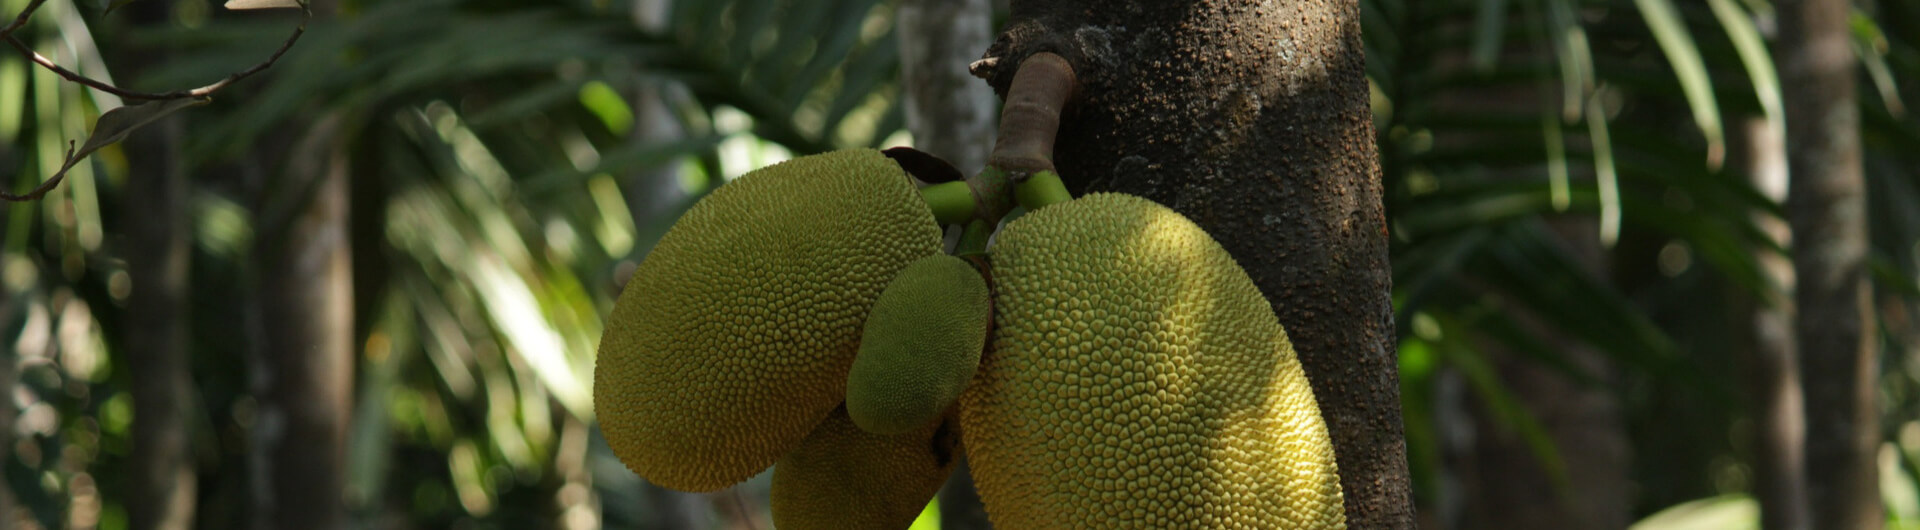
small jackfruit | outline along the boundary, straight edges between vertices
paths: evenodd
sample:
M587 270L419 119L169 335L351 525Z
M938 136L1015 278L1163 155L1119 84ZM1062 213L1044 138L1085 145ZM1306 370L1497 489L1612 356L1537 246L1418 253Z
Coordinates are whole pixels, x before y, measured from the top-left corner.
M759 473L793 448L844 400L847 373L859 346L863 323L881 289L909 262L940 251L941 233L930 211L900 167L877 151L860 149L803 157L748 173L702 199L670 229L640 265L616 303L601 342L595 370L594 401L607 442L627 466L655 484L686 491L716 491Z
M956 414L950 412L935 422L901 435L878 435L861 430L842 409L834 411L799 447L775 464L771 488L771 508L774 526L782 530L901 530L910 526L946 480L957 460L959 439Z
M1176 212L1142 198L1116 194L1095 194L1031 212L1007 225L991 248L995 283L996 328L992 345L961 402L962 432L976 483L993 524L1002 528L1344 528L1343 501L1331 441L1306 378L1275 315L1246 273L1199 227Z
M992 313L989 292L984 279L974 267L961 258L938 254L920 259L901 271L881 294L867 320L860 349L849 374L846 408L856 425L877 434L897 434L913 431L935 421L952 406L973 376L986 341Z

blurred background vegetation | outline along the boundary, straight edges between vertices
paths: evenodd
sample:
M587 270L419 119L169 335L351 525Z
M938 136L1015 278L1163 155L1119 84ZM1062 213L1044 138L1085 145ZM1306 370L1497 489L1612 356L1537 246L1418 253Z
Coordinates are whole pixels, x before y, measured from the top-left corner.
M385 528L766 528L765 477L717 494L681 494L650 487L616 461L596 432L589 396L595 340L624 278L681 211L729 178L788 157L845 147L910 145L900 49L919 36L894 24L902 2L873 0L557 0L342 0L313 21L308 35L273 69L94 156L40 202L0 204L0 381L6 381L3 528L128 528L153 499L152 462L134 455L136 395L178 395L186 405L153 412L187 449L176 480L192 528L241 528L260 516L250 497L277 465L261 454L262 433L285 432L284 407L320 406L261 382L279 374L334 369L347 439L346 459L329 468L344 489L349 526ZM1768 312L1780 303L1782 97L1774 63L1772 7L1764 0L1362 0L1363 21L1389 218L1408 445L1422 525L1432 528L1519 528L1508 513L1545 502L1568 528L1755 528L1756 445L1769 420L1761 395ZM1920 528L1920 202L1920 121L1905 109L1920 93L1920 0L1858 0L1852 26L1870 203L1873 310L1880 347L1881 487L1890 528ZM107 14L105 2L52 0L15 36L69 68L137 90L201 85L259 60L298 22L290 12L230 12L207 0L140 0ZM0 57L0 185L23 192L57 170L64 145L122 100L63 81L12 53ZM350 360L338 367L281 367L310 347L286 321L351 326ZM319 250L346 260L341 270L309 266ZM29 2L0 0L6 20Z

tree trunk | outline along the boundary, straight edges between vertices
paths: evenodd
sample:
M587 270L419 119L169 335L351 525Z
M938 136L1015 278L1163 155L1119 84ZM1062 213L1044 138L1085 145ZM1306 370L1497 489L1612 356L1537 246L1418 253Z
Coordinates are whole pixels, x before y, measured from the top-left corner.
M904 0L897 11L897 32L900 36L901 62L906 120L917 149L945 159L965 175L973 175L982 169L993 145L998 105L991 90L970 76L966 67L991 43L991 8L986 0Z
M917 149L945 159L966 176L980 172L994 143L996 101L991 89L971 78L966 67L991 43L991 7L987 0L904 0L897 11L906 120ZM970 469L963 456L938 496L943 530L971 530L992 528L971 479Z
M351 406L354 340L351 266L348 231L349 164L339 138L340 118L334 117L319 120L291 152L287 170L272 188L299 190L297 211L279 221L270 215L257 225L261 229L254 251L260 278L260 311L264 337L252 365L253 393L258 402L257 417L252 431L253 527L293 530L342 528L346 524L344 497L346 434Z
M1770 288L1760 299L1744 294L1732 305L1745 326L1742 348L1746 353L1741 363L1748 367L1749 399L1755 434L1753 443L1754 495L1760 506L1762 530L1807 530L1812 528L1807 510L1806 473L1804 465L1805 422L1796 339L1794 335L1793 266L1789 259L1767 248L1757 248L1751 251ZM1785 150L1765 118L1750 118L1733 130L1733 166L1746 174L1755 189L1776 203L1786 202L1788 184ZM1784 220L1760 212L1750 216L1756 226L1778 245L1791 245L1791 231Z
M1069 59L1080 83L1077 99L1062 120L1054 161L1072 191L1118 191L1146 197L1181 212L1219 239L1269 298L1301 359L1335 443L1349 523L1354 528L1408 528L1414 524L1400 410L1381 185L1373 134L1357 2L1338 0L1283 2L1168 0L1015 0L1010 23L987 54L996 61L982 72L1003 94L1019 61L1038 51L1052 51Z
M138 133L130 143L133 167L149 168L129 179L126 203L129 238L128 270L133 272L132 287L126 311L127 356L131 373L134 411L129 512L134 530L184 530L194 527L197 480L190 444L194 391L187 348L190 246L187 210L190 190L182 162L177 160L178 142L184 131L179 119L170 119Z
M1798 333L1806 414L1806 461L1810 516L1825 529L1878 529L1885 523L1878 490L1875 450L1879 439L1875 398L1877 387L1877 350L1866 273L1867 234L1858 109L1855 101L1854 60L1849 41L1850 3L1844 0L1790 0L1778 4L1779 38L1788 139L1790 180L1789 219L1793 231Z
M191 442L196 397L188 352L191 249L189 213L192 192L184 162L178 157L185 131L181 118L173 117L138 131L126 143L132 168L142 168L129 178L125 202L129 241L127 259L133 287L126 305L125 333L128 364L132 373L133 425L128 513L133 530L184 530L195 527L198 479ZM153 27L168 24L174 1L151 1L132 5L128 17L142 27ZM121 59L141 71L144 65L164 64L165 52L151 49L126 52Z

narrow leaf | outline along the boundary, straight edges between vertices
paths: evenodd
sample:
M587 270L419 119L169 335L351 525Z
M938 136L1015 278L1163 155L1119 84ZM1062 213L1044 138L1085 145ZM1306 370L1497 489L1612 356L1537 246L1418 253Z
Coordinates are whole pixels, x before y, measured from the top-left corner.
M1562 132L1560 117L1550 112L1544 112L1541 119L1542 138L1545 143L1548 169L1550 193L1553 207L1556 212L1564 212L1568 208L1570 199L1570 175Z
M301 8L305 6L298 0L228 0L224 5L225 9L236 10L268 9L287 8Z
M1618 240L1622 218L1618 184L1606 116L1599 97L1589 98L1587 109L1587 122L1589 126L1589 139L1592 146L1598 196L1600 204L1600 240L1604 246L1612 248Z
M1785 127L1784 110L1779 79L1766 46L1751 16L1731 0L1708 0L1708 4L1731 40L1747 71L1755 92L1768 123L1769 133L1778 145L1785 145Z
M93 133L85 143L76 149L71 142L60 168L33 190L17 195L0 190L0 198L9 201L21 201L38 199L58 185L69 171L93 152L119 141L135 130L181 109L206 103L208 98L186 98L182 99L157 100L135 105L122 106L108 111L97 120Z
M102 115L96 123L93 133L74 155L76 160L87 156L97 150L122 140L133 131L184 108L205 104L211 100L207 98L184 98L180 99L158 100L115 108Z
M115 10L131 3L136 0L112 0L105 3L105 13L110 14Z
M1585 32L1574 15L1574 7L1566 0L1547 0L1548 29L1561 74L1562 86L1562 119L1569 121L1578 120L1582 108L1582 103L1593 90L1594 67Z
M1899 90L1886 57L1888 43L1884 34L1875 22L1864 12L1856 8L1852 13L1851 32L1853 48L1881 97L1883 104L1890 115L1897 117L1904 115L1904 105L1899 95Z
M1504 39L1504 24L1506 20L1507 5L1505 0L1476 0L1475 5L1476 9L1475 26L1473 32L1472 56L1474 68L1481 72L1491 71L1496 66Z
M1708 147L1708 165L1717 168L1723 162L1725 151L1725 139L1710 78L1700 54L1674 5L1669 0L1635 0L1650 29L1672 66L1693 112L1696 123L1705 137Z

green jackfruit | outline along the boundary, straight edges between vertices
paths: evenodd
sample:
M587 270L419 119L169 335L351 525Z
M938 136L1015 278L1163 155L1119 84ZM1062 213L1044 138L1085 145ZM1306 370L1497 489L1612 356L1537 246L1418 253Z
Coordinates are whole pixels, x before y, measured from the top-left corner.
M950 409L973 376L986 341L991 318L990 295L984 279L974 267L961 258L941 254L922 258L901 271L881 294L867 320L860 349L849 374L846 409L856 425L877 434L899 434L925 427Z
M1248 276L1220 246L1189 219L1146 199L1117 194L1095 194L1031 212L1007 225L992 246L996 317L994 341L961 403L962 430L975 481L994 526L1004 528L1344 528L1343 501L1331 441L1306 378L1275 315Z
M959 437L954 430L957 420L951 412L939 420L901 435L877 435L858 428L843 409L834 411L799 447L775 464L771 488L771 507L774 526L782 530L900 530L909 527L947 479L957 458Z
M900 167L877 151L858 149L809 156L753 171L714 191L683 216L649 253L616 303L601 341L595 372L594 401L606 439L627 467L656 484L687 491L716 491L759 473L797 445L844 400L848 371L858 349L864 320L883 287L910 262L940 251L941 233L930 211Z

